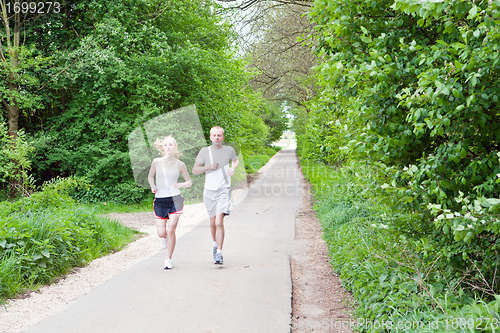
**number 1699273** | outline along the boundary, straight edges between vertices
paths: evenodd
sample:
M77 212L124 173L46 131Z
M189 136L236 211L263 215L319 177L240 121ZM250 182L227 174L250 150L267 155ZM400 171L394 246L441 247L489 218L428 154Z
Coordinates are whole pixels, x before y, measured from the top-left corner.
M61 5L59 2L43 1L17 1L15 2L11 1L5 3L5 9L8 14L29 14L27 13L36 14L47 14L51 12L58 13L61 11Z

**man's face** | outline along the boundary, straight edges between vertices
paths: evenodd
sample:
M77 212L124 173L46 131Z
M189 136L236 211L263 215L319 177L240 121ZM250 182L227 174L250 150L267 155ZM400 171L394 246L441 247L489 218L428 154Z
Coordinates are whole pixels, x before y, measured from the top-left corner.
M211 139L212 143L217 144L221 143L224 139L224 134L223 136L222 130L218 129L213 129L210 134L210 141Z

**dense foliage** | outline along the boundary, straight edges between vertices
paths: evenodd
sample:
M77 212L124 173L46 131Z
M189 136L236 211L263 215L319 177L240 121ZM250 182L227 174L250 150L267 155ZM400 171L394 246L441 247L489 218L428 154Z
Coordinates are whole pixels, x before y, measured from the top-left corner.
M0 123L0 200L5 200L10 193L28 195L34 182L34 180L30 173L31 167L31 162L28 158L33 149L26 140L26 136L23 130L19 131L17 136L13 140L9 135L6 123Z
M96 258L117 250L128 243L137 231L126 228L116 221L97 214L92 209L79 206L67 194L68 187L78 186L79 181L72 178L47 183L43 190L16 202L1 202L0 207L0 299L11 297L30 288L48 283L76 266L81 266Z
M448 331L494 331L498 329L500 242L499 206L500 202L500 125L498 96L500 1L412 1L408 0L344 1L317 0L309 15L317 31L312 42L314 52L322 59L316 73L317 94L306 110L296 113L294 123L298 141L298 150L306 176L315 186L316 209L322 221L334 268L357 301L356 314L361 318L399 322L451 323L460 319L469 320L468 324L449 326ZM444 332L444 326L434 329L427 326L412 331ZM389 329L360 327L362 331L372 332L395 331ZM470 321L478 324L482 317L491 319L488 324L470 325Z
M302 159L301 166L305 176L312 185L316 202L315 209L323 228L325 240L329 247L332 267L339 275L343 284L352 294L355 300L353 307L354 315L350 322L346 322L343 327L349 327L364 332L496 332L500 324L500 295L495 296L491 301L473 299L461 284L461 279L448 276L448 266L447 262L429 260L419 252L419 245L406 236L395 232L385 221L384 216L396 216L398 207L386 204L383 199L384 193L376 194L373 188L380 187L382 179L379 178L375 168L359 162L347 162L340 168L327 166Z
M498 95L499 45L500 3L496 1L468 1L418 2L402 0L392 1L316 1L311 15L317 29L316 50L323 60L318 69L317 81L321 87L316 100L312 104L306 127L312 131L303 135L301 151L307 157L329 163L341 162L347 156L366 159L378 167L378 173L387 180L380 188L399 199L390 203L412 212L412 217L390 218L386 223L399 232L425 244L421 254L447 261L455 271L453 275L459 278L466 272L473 276L471 283L481 294L497 294L500 283L498 273L500 242L500 223L498 218L500 186L498 181L500 170L499 150L500 130Z
M19 124L31 138L34 152L31 156L33 176L38 183L59 176L86 176L94 186L87 199L135 202L147 193L134 185L127 145L127 137L136 127L157 116L178 108L192 104L196 105L206 137L211 126L218 125L226 128L226 140L242 147L244 155L260 154L281 129L283 114L274 112L259 96L249 89L247 76L242 62L236 59L232 46L235 36L230 25L215 13L217 6L214 2L200 0L167 2L156 0L119 1L86 0L82 1L64 1L61 12L35 17L23 26L25 38L19 60L19 66L26 77L17 77L17 82L30 82L21 86L32 95L32 104L22 108ZM1 89L7 93L7 79Z

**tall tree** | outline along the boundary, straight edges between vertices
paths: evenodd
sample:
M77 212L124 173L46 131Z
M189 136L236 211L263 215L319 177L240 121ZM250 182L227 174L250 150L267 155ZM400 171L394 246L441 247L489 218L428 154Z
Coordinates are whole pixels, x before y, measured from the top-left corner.
M313 74L311 68L317 64L317 58L310 50L309 46L305 44L312 31L312 27L307 17L307 10L303 7L289 5L276 8L268 13L262 23L262 27L247 48L249 59L249 67L258 71L252 82L255 88L262 90L265 97L271 100L288 100L302 106L314 96L314 89L311 78Z
M316 56L310 52L310 48L306 45L313 30L307 16L312 2L308 1L277 1L258 0L254 1L226 1L227 5L226 11L234 14L233 20L237 22L239 30L239 44L242 48L248 62L248 67L255 72L251 84L257 89L263 92L265 98L272 101L290 100L301 106L314 95L314 89L311 79L311 69L316 63Z
M0 99L3 109L7 115L9 136L15 137L19 128L19 117L21 112L27 112L41 107L40 101L40 97L33 88L38 85L38 81L33 72L40 64L44 60L37 56L35 50L24 44L25 36L21 41L21 34L23 29L28 25L32 24L42 13L38 15L37 10L41 10L34 2L28 3L28 2L1 0L0 5L3 28L1 32L0 45L0 76L3 80L0 84ZM60 11L60 6L55 6L50 9L44 9L44 11Z

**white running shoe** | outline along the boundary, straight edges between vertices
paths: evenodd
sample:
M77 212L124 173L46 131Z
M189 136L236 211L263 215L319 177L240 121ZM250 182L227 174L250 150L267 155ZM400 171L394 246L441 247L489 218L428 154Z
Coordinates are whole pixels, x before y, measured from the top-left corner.
M165 260L164 265L164 269L171 269L173 268L172 264L172 260L169 258Z
M166 238L161 238L160 241L160 246L162 249L166 249L167 247L167 238L165 237Z
M223 257L221 253L216 253L215 260L214 264L221 265L223 265Z

